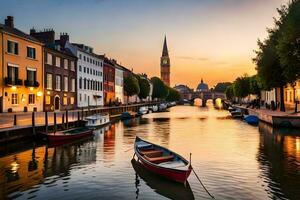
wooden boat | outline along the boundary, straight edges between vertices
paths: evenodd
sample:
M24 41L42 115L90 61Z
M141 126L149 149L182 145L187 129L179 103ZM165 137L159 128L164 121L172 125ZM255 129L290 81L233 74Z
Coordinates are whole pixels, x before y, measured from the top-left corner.
M148 107L144 106L139 108L138 115L143 115L148 113L149 111Z
M89 128L97 128L101 127L110 123L110 121L109 114L96 114L85 118L84 121L86 121L86 122L85 126Z
M244 120L249 124L253 125L257 125L259 122L259 118L257 116L253 115L246 115L245 117L244 115Z
M136 113L132 111L125 111L127 112L123 112L121 115L121 119L130 119L135 117L137 113Z
M163 177L180 183L185 183L191 172L192 168L189 161L188 161L179 155L165 148L155 144L145 141L138 137L136 137L134 146L135 154L137 157L139 162L146 168L150 171Z
M231 112L230 112L233 118L243 118L243 115L241 110L239 109L237 109L235 110Z
M74 140L88 137L93 135L93 131L85 127L79 127L81 128L76 128L63 131L59 131L54 133L55 132L45 133L44 132L41 134L44 134L48 140L49 141L51 142L66 141Z
M136 179L135 184L136 182L137 195L139 195L138 191L140 191L144 184L140 184L140 179L142 179L146 184L148 186L154 191L160 195L161 195L169 199L191 200L195 199L194 195L188 182L188 180L185 185L183 184L172 181L165 179L163 179L155 174L154 174L146 169L142 164L134 159L132 159L131 162L132 166L136 173Z

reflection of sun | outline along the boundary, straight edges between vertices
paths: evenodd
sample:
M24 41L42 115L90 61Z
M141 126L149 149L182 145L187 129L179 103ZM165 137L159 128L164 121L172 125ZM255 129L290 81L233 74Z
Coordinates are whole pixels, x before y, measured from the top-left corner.
M218 98L215 100L215 106L218 108L222 108L222 99Z
M200 98L196 98L194 101L194 105L197 106L201 106L202 104L202 100Z
M300 153L300 138L296 138L296 152L299 153Z
M17 162L13 162L12 164L11 162L11 169L12 173L16 173L17 172L19 168L19 164Z

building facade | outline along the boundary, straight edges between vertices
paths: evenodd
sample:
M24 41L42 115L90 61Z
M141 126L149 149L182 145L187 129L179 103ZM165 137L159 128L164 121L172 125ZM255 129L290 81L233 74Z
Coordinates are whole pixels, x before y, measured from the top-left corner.
M73 110L77 108L77 99L76 88L77 82L76 77L76 70L77 58L69 51L63 48L58 44L55 44L55 32L52 30L48 30L37 32L32 28L29 34L44 43L45 47L43 48L44 58L44 78L45 82L44 89L44 111L69 110Z
M104 58L103 75L103 82L104 100L104 105L112 105L114 102L115 104L115 69L114 65L108 58Z
M168 52L167 43L166 37L165 36L164 42L162 54L160 65L161 67L161 78L164 83L168 86L170 86L170 60Z
M4 24L0 24L0 28L1 56L0 60L1 66L0 74L2 80L0 84L0 103L1 105L0 112L43 111L43 57L42 51L43 45L41 42L27 34L19 30L14 27L14 20L12 16L8 16Z
M103 91L103 56L98 55L94 53L92 48L83 44L69 43L69 37L67 34L63 34L60 39L60 43L63 44L66 49L68 49L78 58L77 63L77 105L79 108L92 107L98 107L104 105Z
M123 87L124 75L124 71L122 67L115 62L114 61L115 73L115 99L116 103L120 103L123 104L124 102L124 91Z

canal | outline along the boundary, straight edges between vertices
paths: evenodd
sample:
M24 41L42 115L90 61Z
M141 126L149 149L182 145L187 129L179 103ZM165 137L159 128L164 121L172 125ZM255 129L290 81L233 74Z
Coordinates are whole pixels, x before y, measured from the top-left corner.
M276 130L265 124L260 124L259 127L251 126L242 121L231 119L228 112L223 110L217 110L209 103L207 108L188 106L178 106L171 108L169 112L149 114L139 118L123 122L119 121L109 127L96 131L94 138L76 142L65 146L53 147L36 142L30 141L2 146L0 150L0 199L92 199L210 199L193 174L189 178L189 183L186 187L165 181L150 174L138 165L131 161L133 153L132 147L136 135L171 149L187 158L192 152L192 164L207 189L218 199L300 199L300 131L290 130Z

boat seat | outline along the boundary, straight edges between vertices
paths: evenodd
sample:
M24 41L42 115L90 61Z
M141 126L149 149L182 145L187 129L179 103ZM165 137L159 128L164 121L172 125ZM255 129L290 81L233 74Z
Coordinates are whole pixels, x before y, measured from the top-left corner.
M147 155L143 156L149 161L153 163L158 164L164 162L172 161L174 158L174 156L172 155L162 156L158 157L154 157L152 158L147 156Z
M161 157L163 153L163 151L159 150L148 150L144 151L140 151L140 153L143 155L147 155L147 156L152 158L155 157Z
M185 162L179 161L170 161L168 162L164 162L159 164L159 166L165 167L168 168L185 169L189 168L187 167L189 166L184 163Z

